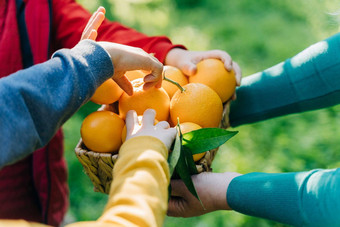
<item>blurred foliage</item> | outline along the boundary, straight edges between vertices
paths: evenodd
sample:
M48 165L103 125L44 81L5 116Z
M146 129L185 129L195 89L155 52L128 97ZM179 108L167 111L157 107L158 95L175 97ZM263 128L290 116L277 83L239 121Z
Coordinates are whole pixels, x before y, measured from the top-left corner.
M293 56L310 45L337 32L339 27L338 16L331 14L339 10L339 2L335 0L298 0L294 1L280 0L213 0L109 0L78 0L82 5L92 12L101 4L107 9L107 17L111 20L115 20L149 35L166 35L175 43L184 44L188 49L195 50L221 49L227 51L241 67L245 76L261 71L286 59ZM282 117L244 126L238 127L239 134L222 146L214 161L213 166L214 172L227 171L234 171L245 173L257 171L264 172L276 172L303 171L315 168L329 168L340 167L340 145L337 141L340 134L340 105L330 108ZM106 203L107 196L93 191L92 185L74 154L74 149L80 137L80 129L81 123L85 116L98 108L96 104L88 103L64 125L66 158L68 162L71 206L67 216L67 222L79 220L93 220L99 217ZM177 226L286 226L277 223L232 212L220 211L193 218L175 218L167 217L164 226L168 227Z

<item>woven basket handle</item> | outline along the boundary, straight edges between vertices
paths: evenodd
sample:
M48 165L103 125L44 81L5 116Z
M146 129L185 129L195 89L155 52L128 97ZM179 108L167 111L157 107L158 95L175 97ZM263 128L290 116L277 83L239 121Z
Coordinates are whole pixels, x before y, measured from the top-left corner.
M221 119L220 126L218 127L225 129L230 127L229 116L230 110L230 106L231 100L227 101L224 105L224 107L222 117L222 121Z

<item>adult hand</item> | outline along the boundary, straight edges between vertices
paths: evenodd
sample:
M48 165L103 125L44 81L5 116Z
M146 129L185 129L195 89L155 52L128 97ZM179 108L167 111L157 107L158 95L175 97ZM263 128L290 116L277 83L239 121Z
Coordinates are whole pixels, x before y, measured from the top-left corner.
M172 48L167 55L164 63L167 65L171 65L176 67L180 69L185 75L191 76L195 74L197 70L197 63L205 59L212 58L220 59L224 64L225 68L229 71L233 69L235 73L236 82L237 86L240 86L242 77L242 73L240 68L238 64L231 59L230 55L226 52L221 50L199 51L189 51L184 49L178 48ZM237 98L235 93L232 98L233 100Z
M191 194L186 187L182 180L171 180L171 197L169 203L167 215L171 216L180 217L190 217L197 216L214 211L219 210L231 210L227 202L226 193L231 180L241 174L231 172L219 173L204 172L199 174L191 176L196 190L204 206L204 209L201 205L198 199Z
M143 113L142 123L143 124L139 125L137 115L135 111L133 110L128 111L126 119L126 123L127 133L126 140L134 137L141 136L152 136L157 138L163 142L166 146L169 151L177 132L175 128L171 128L168 122L162 121L154 125L155 118L156 112L152 109L148 109Z

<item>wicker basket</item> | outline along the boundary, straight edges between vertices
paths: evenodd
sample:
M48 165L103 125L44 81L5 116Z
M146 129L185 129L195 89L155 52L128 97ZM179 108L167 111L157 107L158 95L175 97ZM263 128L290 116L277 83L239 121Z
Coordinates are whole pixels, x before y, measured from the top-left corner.
M118 153L101 153L90 151L84 144L81 139L75 149L75 152L78 159L83 166L86 174L88 175L94 186L95 191L104 193L108 194L110 190L110 186L113 179L113 175L112 173L113 167L118 157ZM218 149L213 149L213 150L206 152L205 156L195 165L199 173L204 172L212 171L211 166L213 159L216 154Z
M78 159L83 166L86 174L88 175L94 186L94 191L100 192L108 194L110 190L110 186L113 179L113 175L112 173L113 167L118 158L118 153L100 153L89 150L82 141L81 138L75 149L75 152ZM205 172L212 172L211 165L213 160L216 154L217 154L218 148L211 150L206 152L205 156L197 162L196 161L196 166L198 173ZM228 119L229 111L230 106L228 101L228 103L224 105L223 117L220 126L221 128L225 128L229 127L229 123ZM115 112L116 110L115 106L109 106L104 108Z

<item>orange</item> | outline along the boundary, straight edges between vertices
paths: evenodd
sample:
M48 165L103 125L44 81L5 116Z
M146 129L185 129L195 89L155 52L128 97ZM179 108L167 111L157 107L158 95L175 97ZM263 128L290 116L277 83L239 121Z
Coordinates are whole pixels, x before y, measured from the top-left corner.
M118 151L122 143L121 138L121 134L125 123L122 118L118 115L110 111L96 111L87 116L84 120L81 127L81 136L83 141L87 148L96 152L113 152Z
M108 79L101 85L97 88L94 94L91 99L94 103L101 104L110 104L115 102L119 99L123 92L123 91L113 79Z
M119 115L125 120L126 114L129 110L135 110L137 113L137 115L142 115L146 109L154 109L156 112L156 119L160 121L167 121L169 114L170 99L166 91L162 88L157 88L153 87L145 91L143 88L144 83L142 77L131 82L133 86L134 92L132 96L127 95L125 91L119 100Z
M201 129L202 127L195 123L191 122L182 122L184 123L180 123L180 127L182 134L184 134L190 132L194 130Z
M202 127L197 124L190 122L183 122L185 123L180 123L180 127L182 134L184 134L190 132L194 130L201 129ZM195 162L200 160L205 154L207 152L203 152L203 153L194 154L193 157L193 158Z
M188 83L188 78L177 68L172 66L168 66L168 65L163 67L163 72L166 77L178 83L182 86L183 86ZM162 83L162 87L165 89L169 96L171 98L178 89L179 91L179 88L174 84L170 82L164 80Z
M235 91L236 85L236 80L235 75L233 70L229 72L225 69L223 62L217 59L205 59L197 64L197 71L195 75L189 77L189 83L201 83L206 85L212 88L220 97L223 103L230 99Z
M125 73L125 77L126 75L127 77L130 81L136 80L134 79L144 78L145 74L146 75L148 74L146 73L141 70L133 70L132 71L128 71Z
M127 133L127 129L125 124L122 131L122 142L125 142ZM142 123L142 116L138 116L138 122L140 126ZM156 118L154 124L155 126L158 122L158 121Z
M180 90L175 93L171 100L170 105L170 115L172 124L176 125L178 116L180 122L192 122L197 124L204 128L209 127L218 127L222 117L223 106L221 100L215 91L209 87L203 84L197 83L190 83L182 87L186 89L183 93Z

